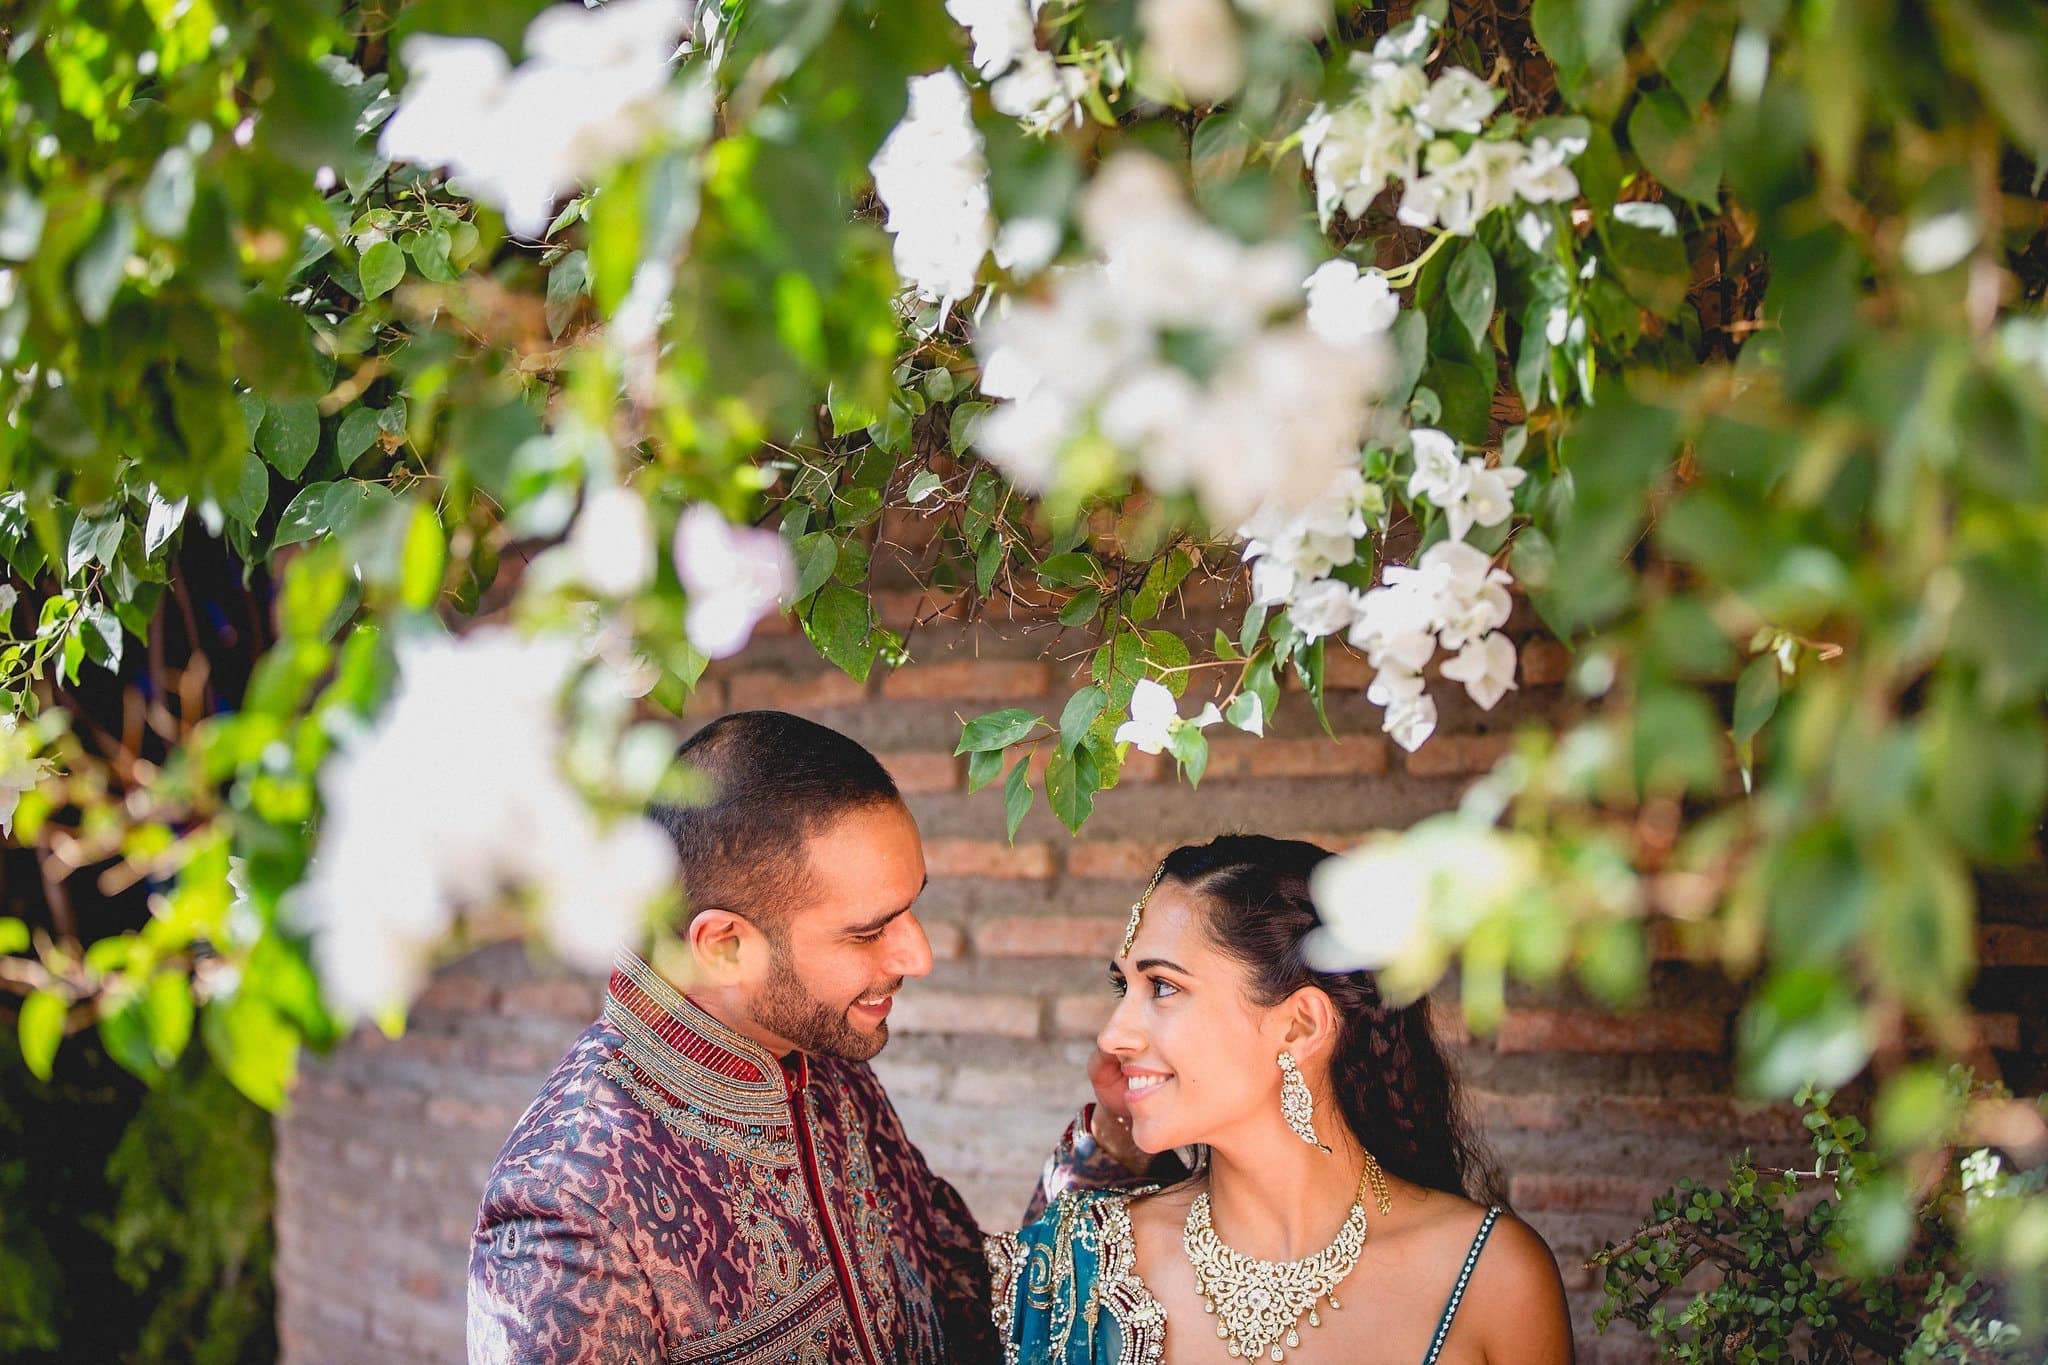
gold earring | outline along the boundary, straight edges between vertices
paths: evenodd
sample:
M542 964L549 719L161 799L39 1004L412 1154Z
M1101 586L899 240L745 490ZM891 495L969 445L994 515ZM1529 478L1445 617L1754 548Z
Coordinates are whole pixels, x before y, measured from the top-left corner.
M1291 1129L1306 1143L1330 1154L1332 1149L1320 1140L1313 1126L1313 1098L1292 1054L1284 1050L1278 1053L1277 1063L1282 1073L1281 1108L1283 1116Z
M1131 907L1129 917L1121 942L1119 956L1128 957L1138 929L1143 908L1163 878L1165 868L1163 859L1144 891Z

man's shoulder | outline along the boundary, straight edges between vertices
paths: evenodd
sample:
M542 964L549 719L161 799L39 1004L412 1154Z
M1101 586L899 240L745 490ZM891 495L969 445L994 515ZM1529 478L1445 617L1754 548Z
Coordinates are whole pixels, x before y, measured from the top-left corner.
M623 1040L617 1031L600 1019L582 1033L547 1078L509 1136L497 1160L494 1177L514 1168L529 1174L588 1167L622 1156L635 1136L653 1120L612 1072L612 1065L620 1054Z

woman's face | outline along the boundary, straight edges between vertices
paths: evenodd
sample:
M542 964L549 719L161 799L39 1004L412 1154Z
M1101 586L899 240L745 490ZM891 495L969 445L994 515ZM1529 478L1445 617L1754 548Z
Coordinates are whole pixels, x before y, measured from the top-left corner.
M1257 1007L1247 995L1247 969L1212 945L1203 927L1208 910L1187 887L1171 881L1160 884L1147 903L1129 953L1113 960L1110 979L1121 997L1097 1044L1121 1064L1136 1145L1152 1154L1191 1143L1214 1143L1242 1126L1268 1127L1281 1121L1278 1099L1281 1077L1276 1061L1286 1033L1286 1010Z

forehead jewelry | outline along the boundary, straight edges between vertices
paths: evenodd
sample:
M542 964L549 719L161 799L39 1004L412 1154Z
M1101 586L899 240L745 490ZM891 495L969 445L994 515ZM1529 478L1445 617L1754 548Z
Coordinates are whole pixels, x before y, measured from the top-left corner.
M1162 879L1165 870L1163 859L1141 896L1132 904L1118 955L1128 957L1137 932L1143 908Z

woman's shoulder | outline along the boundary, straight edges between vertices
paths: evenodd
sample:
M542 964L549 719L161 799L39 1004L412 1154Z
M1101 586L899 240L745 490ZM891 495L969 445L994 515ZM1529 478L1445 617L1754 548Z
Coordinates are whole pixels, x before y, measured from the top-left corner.
M1475 1227L1473 1244L1462 1265L1454 1294L1459 1301L1459 1319L1485 1343L1489 1360L1509 1358L1539 1363L1571 1360L1569 1316L1558 1264L1549 1246L1535 1229L1512 1213L1495 1207L1479 1215L1487 1236L1481 1244Z

